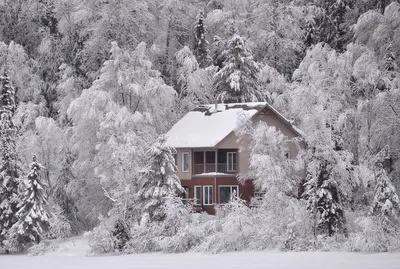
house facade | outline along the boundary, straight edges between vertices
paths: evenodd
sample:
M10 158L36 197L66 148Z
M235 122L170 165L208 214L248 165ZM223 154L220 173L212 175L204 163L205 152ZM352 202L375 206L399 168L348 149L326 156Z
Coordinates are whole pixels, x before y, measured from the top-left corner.
M186 192L185 198L193 200L196 207L211 214L215 214L215 205L227 203L232 195L237 195L242 199L249 201L253 197L257 195L251 180L247 180L242 185L237 178L238 174L248 173L250 152L246 149L241 149L237 141L238 137L234 133L241 118L250 118L253 124L263 121L270 126L274 126L290 139L301 135L299 131L283 116L266 102L251 103L221 104L199 106L190 112L174 125L166 135L167 139L166 144L175 148L177 152L175 158L181 183ZM289 141L289 151L284 154L289 158L295 158L299 150L299 146Z

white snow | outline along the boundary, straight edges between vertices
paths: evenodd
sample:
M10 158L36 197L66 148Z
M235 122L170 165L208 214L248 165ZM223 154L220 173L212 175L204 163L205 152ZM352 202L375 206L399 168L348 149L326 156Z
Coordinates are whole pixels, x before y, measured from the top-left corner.
M238 113L243 113L250 117L254 115L262 108L268 104L265 102L255 102L253 103L244 103L218 104L216 109L214 104L200 106L187 114L171 128L171 130L166 134L167 138L166 145L177 148L190 148L213 147L217 144L236 128ZM245 110L240 107L244 105L253 109ZM208 111L199 111L199 109L203 109Z
M176 123L166 135L167 139L165 144L177 148L201 148L214 147L228 135L237 127L238 122L237 120L239 115L243 115L249 118L253 116L264 107L268 107L272 111L297 134L304 137L304 133L290 123L291 122L274 108L266 102L253 102L251 103L246 103L214 104L204 105L200 106L186 114L183 118ZM247 109L243 108L246 105Z
M399 268L400 264L400 253L386 253L374 254L339 252L286 252L270 251L248 252L239 252L220 254L210 254L192 253L174 254L158 253L138 254L114 256L88 256L89 249L87 245L87 241L81 237L75 237L64 241L54 244L53 249L42 256L0 255L0 269L11 269L126 269L130 268L141 269L146 269L169 268L174 269L221 268L250 269L254 268L289 269L310 269L314 268L335 269L368 269L377 268L392 269Z
M223 173L219 172L210 172L206 173L196 174L196 176L218 176L225 175L229 175L231 176L232 174Z

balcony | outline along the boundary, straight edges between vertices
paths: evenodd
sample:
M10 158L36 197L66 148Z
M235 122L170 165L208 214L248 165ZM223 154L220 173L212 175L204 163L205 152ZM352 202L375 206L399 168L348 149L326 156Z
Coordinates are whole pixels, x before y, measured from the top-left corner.
M217 151L195 151L193 155L193 175L196 175L210 173L215 173L215 172L227 174L237 174L237 150L219 150Z

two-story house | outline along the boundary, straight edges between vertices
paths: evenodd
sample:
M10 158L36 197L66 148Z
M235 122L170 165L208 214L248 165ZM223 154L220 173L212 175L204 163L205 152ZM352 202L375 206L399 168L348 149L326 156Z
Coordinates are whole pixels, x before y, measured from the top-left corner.
M233 193L244 199L249 201L255 194L254 187L251 180L242 185L237 181L237 174L248 172L250 151L240 148L234 131L237 126L239 117L250 118L254 124L260 121L264 121L270 126L274 126L290 138L301 136L298 130L278 112L266 102L251 103L217 104L200 106L191 111L175 124L167 134L167 145L176 148L177 152L175 157L178 168L178 175L187 193L187 198L194 199L194 204L211 214L215 213L214 205L228 202ZM285 153L288 158L294 158L298 152L298 147L292 142L289 146L289 152Z

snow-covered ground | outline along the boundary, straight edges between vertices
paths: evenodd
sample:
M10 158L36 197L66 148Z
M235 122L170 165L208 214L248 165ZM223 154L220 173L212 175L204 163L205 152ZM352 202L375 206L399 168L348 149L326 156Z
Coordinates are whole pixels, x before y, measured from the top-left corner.
M276 252L272 251L228 253L215 255L194 253L172 254L157 253L116 256L87 256L88 247L85 241L80 238L74 238L56 246L53 250L42 256L0 256L0 269L126 269L130 268L141 269L174 268L172 269L221 268L230 268L243 269L248 268L293 269L310 269L314 268L335 269L381 269L396 269L400 268L400 253L387 253L375 254L324 252Z

